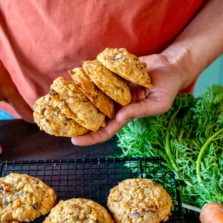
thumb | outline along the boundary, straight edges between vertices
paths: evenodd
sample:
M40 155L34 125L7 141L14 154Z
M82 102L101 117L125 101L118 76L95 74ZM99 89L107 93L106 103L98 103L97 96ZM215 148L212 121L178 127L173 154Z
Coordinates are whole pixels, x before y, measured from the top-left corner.
M116 117L117 121L122 122L127 122L135 118L139 118L161 114L165 112L170 108L171 104L169 101L165 101L151 98L147 98L142 101L134 103L131 104L119 110Z
M94 144L103 142L111 138L124 126L125 122L120 122L115 119L112 120L111 120L107 123L106 127L102 128L99 130L95 132L89 132L84 135L75 137L74 136L71 140L73 144L81 146L93 145Z

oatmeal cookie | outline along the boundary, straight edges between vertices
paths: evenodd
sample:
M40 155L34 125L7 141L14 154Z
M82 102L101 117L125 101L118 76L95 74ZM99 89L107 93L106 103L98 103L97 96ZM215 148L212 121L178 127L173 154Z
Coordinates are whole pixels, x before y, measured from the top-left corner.
M111 98L123 106L128 105L131 101L131 95L130 90L128 86L123 79L114 74L104 66L97 60L92 60L94 61L87 61L83 62L83 66L84 70L89 77L94 83L100 89Z
M104 114L108 117L111 118L113 117L114 113L114 105L113 101L98 88L90 79L86 74L83 69L83 68L78 67L80 68L75 68L69 72L73 80L78 87L87 98Z
M48 186L39 179L34 177L23 174L12 173L7 176L0 179L0 223L19 222L28 222L33 221L40 216L48 213L54 205L56 200L56 195L53 189Z
M88 129L93 131L97 131L101 126L104 127L105 125L105 117L89 100L76 86L74 82L70 80L66 80L66 79L62 77L58 77L58 78L54 80L51 86L51 90L54 90L59 96L60 100L67 104L70 109L76 116L75 121L82 126Z
M85 222L94 223L113 223L113 222L110 216L104 207L93 201L87 199L79 198L75 198L64 201L60 201L51 211L49 215L45 220L44 223L87 223Z
M73 120L77 117L64 102L60 100L58 95L57 94L57 93L52 90L51 89L50 93L42 97L37 100L34 106L34 110L33 117L34 115L34 120L40 128L42 130L49 134L57 136L72 137L85 134L88 130L80 125L75 121Z
M111 190L108 199L108 207L113 215L115 222L120 223L158 223L162 221L167 221L169 217L172 204L172 200L170 196L163 187L156 183L152 181L147 179L138 178L136 179L128 179L123 181L113 188Z
M107 48L97 56L97 58L106 68L119 75L125 79L142 86L149 88L152 86L150 80L148 73L146 69L146 64L141 61L140 61L138 57L130 53L124 48Z

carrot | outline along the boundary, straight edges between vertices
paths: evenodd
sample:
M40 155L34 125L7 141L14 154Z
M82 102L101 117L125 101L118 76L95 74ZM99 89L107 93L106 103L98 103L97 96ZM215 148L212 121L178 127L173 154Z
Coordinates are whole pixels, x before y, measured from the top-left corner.
M202 208L202 210L200 214L200 219L201 223L223 223L223 206L217 203L211 202L207 204Z

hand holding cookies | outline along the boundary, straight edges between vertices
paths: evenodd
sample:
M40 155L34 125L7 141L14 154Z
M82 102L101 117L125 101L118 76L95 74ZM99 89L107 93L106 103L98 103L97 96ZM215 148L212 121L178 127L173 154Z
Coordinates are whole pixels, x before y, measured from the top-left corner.
M164 113L170 108L176 96L182 87L183 81L178 68L175 64L173 64L164 56L160 54L152 55L139 58L147 65L147 78L148 74L151 80L152 86L151 88L146 88L142 86L133 83L127 84L131 92L132 100L129 104L120 108L117 112L114 118L107 123L106 127L100 129L96 132L89 132L84 135L72 138L73 144L84 146L102 142L109 139L115 135L125 124L135 118L138 118L155 115Z
M134 55L129 53L126 49L116 49L107 48L97 56L96 60L83 62L83 67L75 68L69 72L73 81L60 77L55 80L51 86L50 93L37 100L34 106L34 119L41 129L50 134L60 136L73 137L72 142L77 145L89 145L105 141L113 136L131 119L136 118L163 113L169 109L176 95L181 88L182 81L177 71L165 57L161 55L155 55L139 58ZM169 82L176 84L170 86ZM121 106L121 109L116 108Z

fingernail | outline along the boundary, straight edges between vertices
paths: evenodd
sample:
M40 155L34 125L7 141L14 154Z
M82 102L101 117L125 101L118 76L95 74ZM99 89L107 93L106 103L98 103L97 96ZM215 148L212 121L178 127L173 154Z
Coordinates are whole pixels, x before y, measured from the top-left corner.
M202 207L203 210L208 204L209 203L205 203Z
M77 142L79 141L75 139L77 138L71 138L71 140L72 144L77 145L79 144Z

